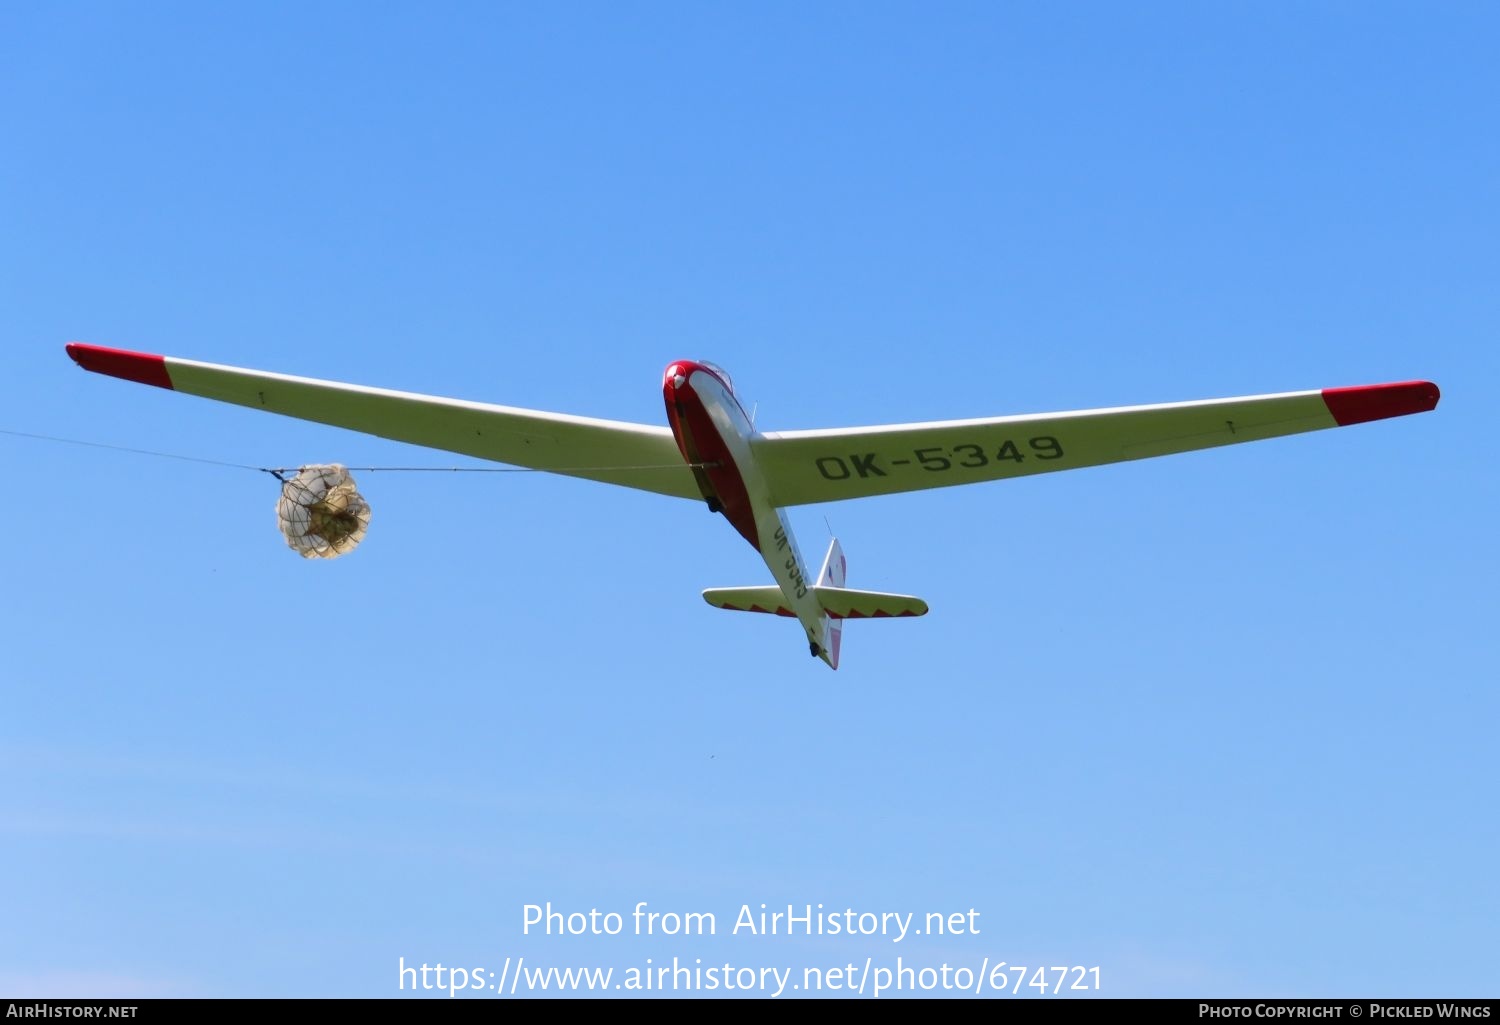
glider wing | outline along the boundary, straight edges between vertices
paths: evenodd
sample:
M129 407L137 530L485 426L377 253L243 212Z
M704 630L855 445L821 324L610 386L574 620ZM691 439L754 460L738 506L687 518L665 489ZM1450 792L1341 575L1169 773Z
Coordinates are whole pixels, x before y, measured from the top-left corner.
M900 425L766 433L751 443L776 505L789 506L981 482L1164 455L1347 425L1432 410L1440 399L1437 385L1423 381L1406 382L1178 403Z
M67 345L68 354L85 370L396 440L508 464L630 487L671 496L701 500L701 493L668 428L572 416L276 374L175 358L74 343Z

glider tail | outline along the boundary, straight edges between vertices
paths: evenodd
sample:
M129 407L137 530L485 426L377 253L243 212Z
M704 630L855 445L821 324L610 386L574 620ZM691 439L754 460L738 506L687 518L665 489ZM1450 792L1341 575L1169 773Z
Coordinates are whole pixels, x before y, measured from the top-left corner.
M926 602L916 596L849 589L844 586L848 564L837 539L831 543L813 589L823 613L822 619L824 644L818 654L832 669L838 667L843 626L846 619L903 618L925 615L928 610ZM703 591L704 600L714 607L737 611L757 612L793 618L797 615L777 585L747 587L713 588Z

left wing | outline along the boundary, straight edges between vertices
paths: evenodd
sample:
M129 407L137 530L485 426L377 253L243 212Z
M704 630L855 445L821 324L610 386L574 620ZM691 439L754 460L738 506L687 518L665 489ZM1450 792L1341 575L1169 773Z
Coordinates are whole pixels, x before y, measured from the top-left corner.
M65 348L78 365L89 371L388 438L508 464L626 486L671 496L701 500L701 493L668 428L536 411L304 378L75 343Z
M1433 410L1441 394L1432 382L1407 382L1167 404L886 426L766 433L751 440L754 454L778 507L823 502L963 484L1118 462L1287 435Z

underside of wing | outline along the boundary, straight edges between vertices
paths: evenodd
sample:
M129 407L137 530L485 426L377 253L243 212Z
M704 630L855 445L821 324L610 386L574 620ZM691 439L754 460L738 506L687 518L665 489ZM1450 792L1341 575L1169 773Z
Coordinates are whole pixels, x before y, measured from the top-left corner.
M701 494L668 428L527 410L290 376L75 343L66 346L70 356L86 370L248 407L492 461L620 485L677 497L700 499Z
M752 448L777 505L788 506L958 485L1111 463L1246 442L1421 412L1436 408L1440 390L1428 381L1407 382L1167 404L873 427L768 433L755 438Z

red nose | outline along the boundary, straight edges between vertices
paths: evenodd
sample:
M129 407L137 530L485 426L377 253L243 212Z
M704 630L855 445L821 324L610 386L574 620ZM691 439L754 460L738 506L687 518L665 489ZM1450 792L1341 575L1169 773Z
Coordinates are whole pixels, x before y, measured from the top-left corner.
M675 361L666 367L663 380L663 387L669 394L676 389L681 387L685 384L692 373L697 367L689 361Z

